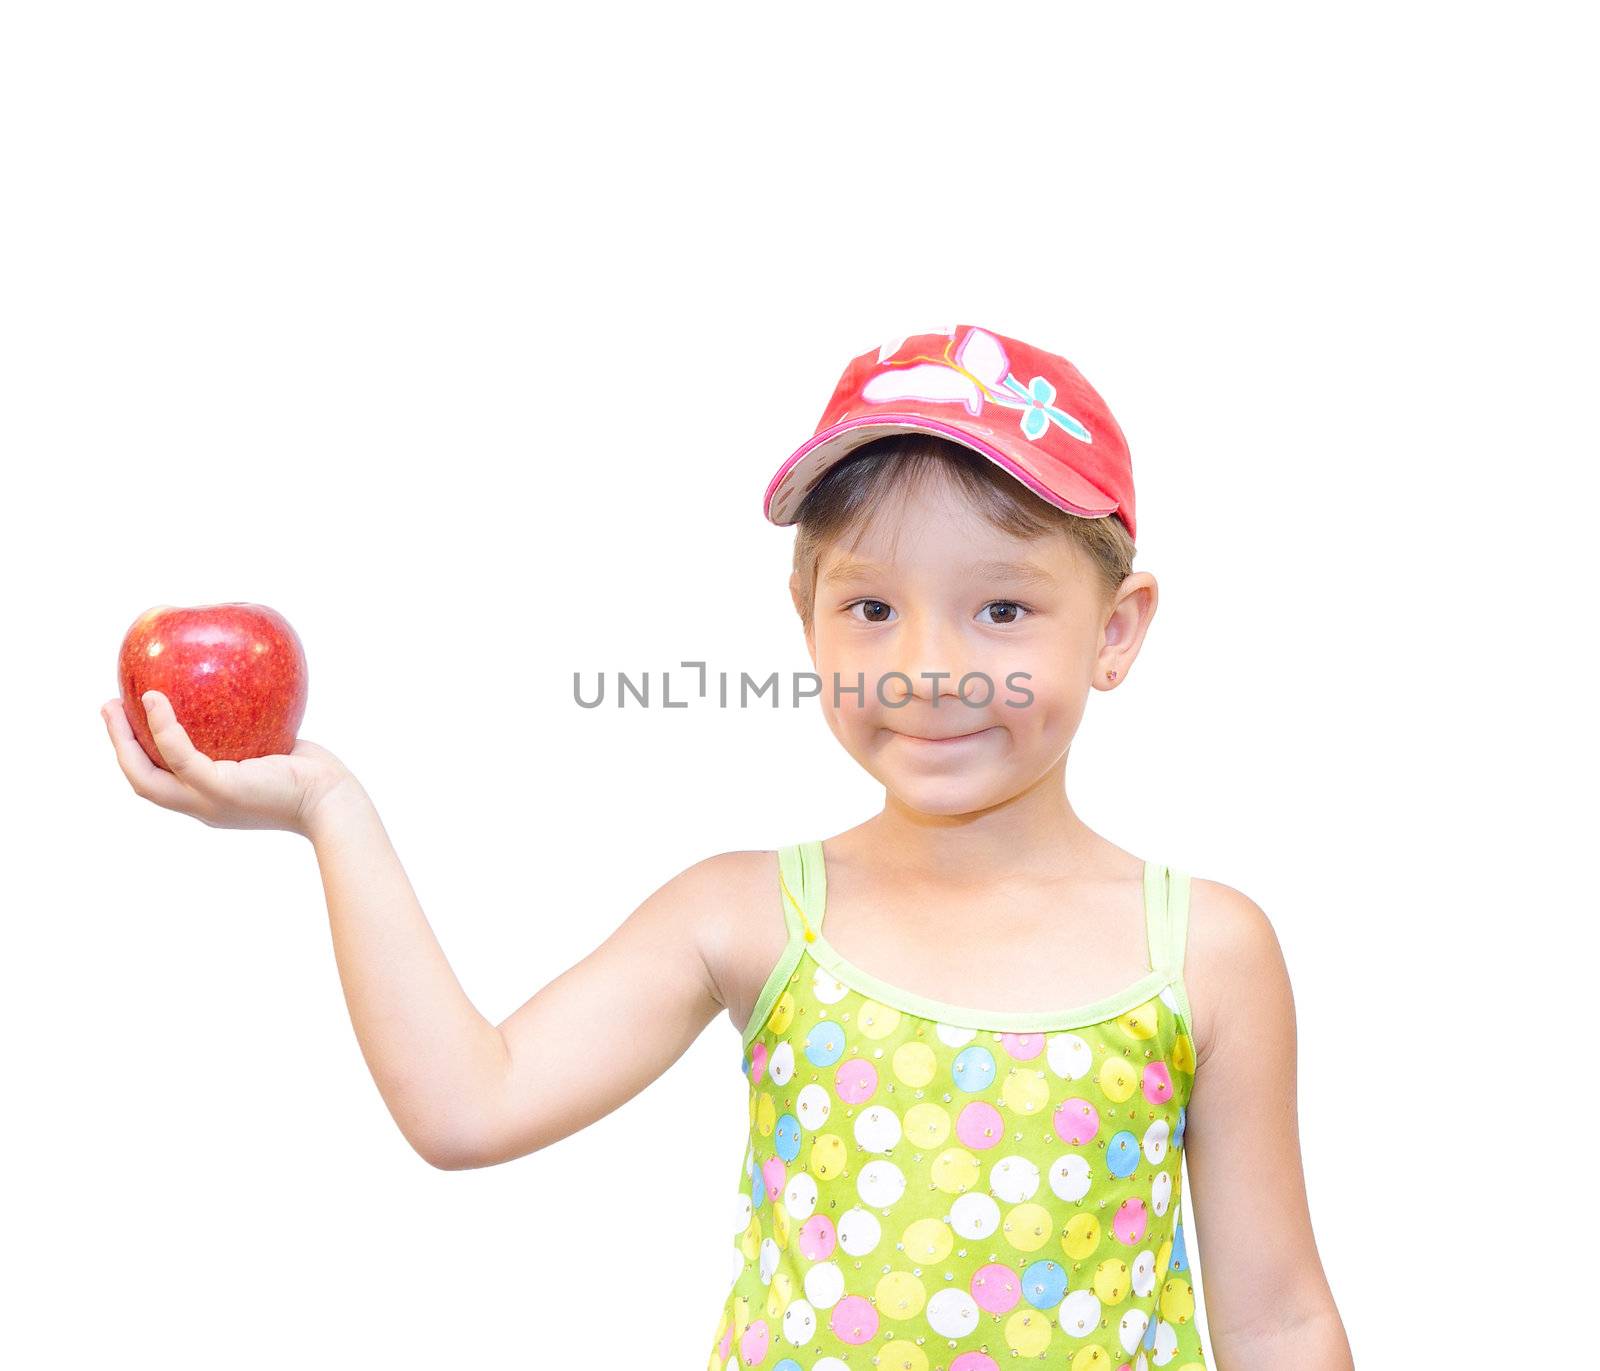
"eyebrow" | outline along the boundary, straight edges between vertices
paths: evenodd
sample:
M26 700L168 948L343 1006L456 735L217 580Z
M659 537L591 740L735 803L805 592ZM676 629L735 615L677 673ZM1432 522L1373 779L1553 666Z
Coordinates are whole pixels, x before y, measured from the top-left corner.
M1005 580L1022 584L1053 586L1057 584L1056 578L1048 571L1034 563L990 560L972 564L970 569L976 576L993 580ZM842 585L870 581L886 574L886 569L875 563L856 561L846 561L831 569L823 579L829 584Z

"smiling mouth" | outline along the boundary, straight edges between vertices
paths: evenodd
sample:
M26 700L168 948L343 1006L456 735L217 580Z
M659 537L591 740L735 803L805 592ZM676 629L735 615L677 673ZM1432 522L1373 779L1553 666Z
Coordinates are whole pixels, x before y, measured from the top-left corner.
M964 734L933 738L903 733L897 735L907 740L935 746L947 746L983 736L994 730L993 726Z

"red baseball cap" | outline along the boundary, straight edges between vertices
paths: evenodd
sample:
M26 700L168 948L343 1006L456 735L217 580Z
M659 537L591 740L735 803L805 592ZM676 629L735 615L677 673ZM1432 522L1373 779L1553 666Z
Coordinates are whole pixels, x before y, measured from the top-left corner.
M1135 534L1134 490L1127 442L1105 402L1073 365L1064 358L976 326L960 325L885 343L849 362L815 431L781 466L765 490L765 518L780 526L795 523L801 502L828 470L857 446L891 433L921 432L939 435L979 452L1052 505L1082 517L1120 516L1131 538Z

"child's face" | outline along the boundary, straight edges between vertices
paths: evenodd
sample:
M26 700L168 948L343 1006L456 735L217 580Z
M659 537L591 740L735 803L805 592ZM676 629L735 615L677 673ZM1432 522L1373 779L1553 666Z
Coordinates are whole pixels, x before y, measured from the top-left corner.
M826 549L818 565L814 620L807 637L829 726L848 752L898 800L923 814L956 815L996 806L1022 794L1061 764L1081 720L1090 687L1106 688L1108 667L1124 679L1155 608L1156 582L1146 573L1134 573L1108 602L1085 554L1063 535L1024 540L994 528L943 483L930 482L886 507L855 543ZM860 679L865 690L846 694Z

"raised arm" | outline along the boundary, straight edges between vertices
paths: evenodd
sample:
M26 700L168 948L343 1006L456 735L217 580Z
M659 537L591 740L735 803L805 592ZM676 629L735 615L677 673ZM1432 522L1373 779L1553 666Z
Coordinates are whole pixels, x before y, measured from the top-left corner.
M506 1053L498 1088L481 1123L470 1165L490 1165L524 1155L564 1138L613 1111L664 1074L727 1003L713 972L725 959L726 931L752 903L752 889L765 876L770 884L771 853L729 852L705 859L680 873L649 896L592 952L551 981L498 1026ZM595 1070L594 1039L597 1025L629 1049L608 1059L606 1070Z
M369 1068L396 1123L421 1156L443 1170L493 1165L549 1146L617 1108L669 1068L722 1007L700 951L705 916L730 894L720 878L733 854L705 860L669 881L641 904L594 952L549 982L500 1026L486 1021L461 989L420 907L374 807L358 786L331 794L310 818L308 828L322 874L339 972L356 1033ZM593 1033L597 1023L631 1049L608 1071L593 1070Z
M291 756L216 763L195 750L164 697L153 696L149 716L156 744L171 772L156 767L142 752L117 701L101 710L125 773L136 794L216 827L276 828L300 833L312 842L321 873L340 980L363 1057L393 1118L418 1155L442 1170L489 1165L545 1147L620 1106L674 1063L722 1005L703 953L741 893L729 883L760 854L732 853L708 859L684 871L649 897L589 956L550 982L500 1026L489 1022L470 1002L445 958L372 802L355 777L324 749L301 739ZM622 1070L590 1069L591 1026L598 1023L631 1045Z
M1349 1344L1315 1244L1299 1148L1296 1089L1296 1024L1290 983L1278 940L1263 910L1241 893L1217 882L1195 881L1189 933L1188 982L1197 1038L1197 1067L1184 1135L1194 1210L1188 1221L1197 1232L1206 1321L1219 1371L1263 1371L1290 1366L1300 1371L1348 1371L1353 1366Z

